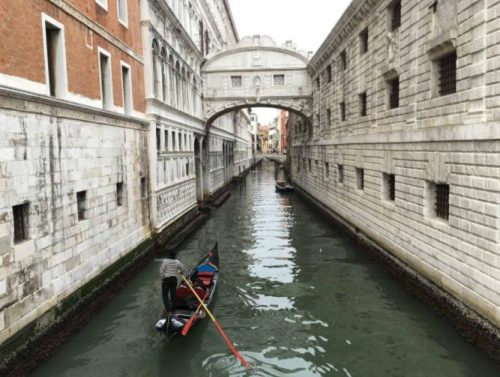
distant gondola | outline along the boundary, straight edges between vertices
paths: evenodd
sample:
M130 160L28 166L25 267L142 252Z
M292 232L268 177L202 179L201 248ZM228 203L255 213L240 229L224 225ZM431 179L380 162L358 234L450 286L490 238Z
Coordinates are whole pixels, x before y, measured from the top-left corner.
M286 193L293 192L294 190L293 186L288 183L288 182L278 180L280 181L276 181L275 188L276 188L276 192L281 193Z
M156 329L164 334L168 340L181 333L186 324L192 319L191 326L206 317L206 313L202 308L196 313L199 303L193 293L184 281L177 288L177 304L175 312L168 314L164 311L161 318L156 325ZM200 298L202 298L206 306L209 308L213 305L218 282L220 265L219 260L218 246L217 242L212 249L206 256L193 270L189 278L191 284Z

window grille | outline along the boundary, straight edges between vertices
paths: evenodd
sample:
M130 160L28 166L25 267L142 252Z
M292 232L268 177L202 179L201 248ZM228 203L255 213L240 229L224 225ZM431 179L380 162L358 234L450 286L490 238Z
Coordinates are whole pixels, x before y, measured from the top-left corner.
M436 216L443 219L448 220L449 218L449 185L445 184L436 184L436 193L435 212Z
M359 94L360 108L360 115L362 116L366 116L367 114L367 96L366 92Z
M391 30L394 31L398 29L401 25L401 1L397 1L393 3L392 10Z
M457 59L456 50L454 52L440 59L438 63L439 75L439 94L443 96L449 94L456 93L456 67Z
M274 85L281 86L285 85L284 84L284 75L274 75Z
M399 106L399 77L393 79L388 82L389 96L389 108L391 109L398 108Z
M23 203L25 204L17 205L12 207L13 211L14 227L14 244L28 239L29 213L29 203Z
M242 77L240 76L231 76L231 83L232 87L241 87L242 85Z

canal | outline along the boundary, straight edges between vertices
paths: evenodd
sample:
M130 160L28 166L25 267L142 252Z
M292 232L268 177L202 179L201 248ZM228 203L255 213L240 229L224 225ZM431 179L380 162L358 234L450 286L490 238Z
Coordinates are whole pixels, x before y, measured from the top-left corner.
M73 337L50 359L33 374L39 377L73 377L104 376L108 377L193 376L400 376L404 377L421 376L500 376L500 366L464 340L458 333L429 309L411 296L378 265L365 256L361 246L351 240L344 232L328 223L297 195L281 196L274 192L274 164L266 162L247 176L246 185L234 187L230 198L181 249L179 258L190 267L218 240L221 254L221 282L214 313L238 349L254 367L250 372L244 370L230 352L214 326L207 320L191 329L189 336L166 342L154 327L162 308L158 270L161 262L153 263L136 277L96 318Z

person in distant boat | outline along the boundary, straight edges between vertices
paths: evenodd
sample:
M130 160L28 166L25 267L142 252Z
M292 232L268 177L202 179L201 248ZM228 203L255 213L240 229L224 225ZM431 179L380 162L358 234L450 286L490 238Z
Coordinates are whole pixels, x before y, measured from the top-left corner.
M160 268L160 275L162 283L162 296L164 305L167 312L173 313L176 308L176 299L177 277L177 271L184 273L185 269L182 263L177 259L174 251L171 251L165 260L162 264Z

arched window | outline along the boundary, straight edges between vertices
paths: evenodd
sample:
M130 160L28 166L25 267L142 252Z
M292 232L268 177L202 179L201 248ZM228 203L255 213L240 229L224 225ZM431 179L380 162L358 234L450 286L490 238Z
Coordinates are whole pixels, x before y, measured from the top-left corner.
M152 45L152 74L153 92L155 97L157 97L159 92L159 74L158 69L159 51L159 47L158 43L154 38Z
M162 92L162 98L163 102L166 102L167 98L168 88L167 80L166 65L167 63L166 52L165 48L162 48L161 53L161 61L160 59L161 67L161 72Z

